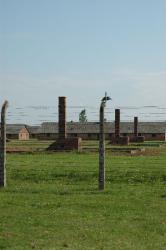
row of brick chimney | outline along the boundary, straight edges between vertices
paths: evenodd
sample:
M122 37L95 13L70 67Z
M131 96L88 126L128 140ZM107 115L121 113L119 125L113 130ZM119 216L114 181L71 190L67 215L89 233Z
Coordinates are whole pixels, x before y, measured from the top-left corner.
M66 97L59 97L59 138L62 139L66 139L67 137L66 120ZM115 138L120 137L120 109L116 109L115 112ZM138 137L138 117L134 117L134 136L137 137Z
M120 137L120 109L115 109L115 137ZM134 117L134 136L137 137L138 135L138 117Z

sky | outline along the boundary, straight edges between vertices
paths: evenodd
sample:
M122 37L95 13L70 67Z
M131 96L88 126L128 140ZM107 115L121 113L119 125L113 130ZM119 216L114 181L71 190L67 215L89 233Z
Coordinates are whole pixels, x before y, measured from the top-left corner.
M35 124L44 121L52 121L57 120L58 96L67 96L68 120L78 120L78 115L82 108L86 108L88 120L97 120L100 101L106 91L112 97L112 101L107 103L106 116L108 120L114 120L114 108L122 108L122 119L132 119L132 116L137 115L143 120L166 120L166 100L165 96L166 90L166 1L160 0L64 0L0 0L0 105L6 98L9 102L8 117L8 122Z

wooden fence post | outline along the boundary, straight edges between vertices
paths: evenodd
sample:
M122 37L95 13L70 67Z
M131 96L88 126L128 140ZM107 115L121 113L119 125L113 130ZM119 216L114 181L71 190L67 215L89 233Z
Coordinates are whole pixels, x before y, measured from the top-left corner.
M1 130L0 147L0 187L5 187L6 185L6 110L8 106L8 101L5 101L2 107L1 112Z

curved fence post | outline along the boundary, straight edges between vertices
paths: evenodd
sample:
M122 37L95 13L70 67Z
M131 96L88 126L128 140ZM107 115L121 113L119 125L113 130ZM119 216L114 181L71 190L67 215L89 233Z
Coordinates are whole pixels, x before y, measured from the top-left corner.
M98 184L99 190L104 190L105 186L105 141L104 124L104 109L108 100L111 100L111 98L107 96L107 93L105 93L105 97L103 99L102 97L100 108L100 116L99 114L100 120L100 126L99 143L99 173Z
M0 147L0 187L5 187L6 185L6 110L8 106L8 101L5 101L3 105L2 104L1 115L1 130Z

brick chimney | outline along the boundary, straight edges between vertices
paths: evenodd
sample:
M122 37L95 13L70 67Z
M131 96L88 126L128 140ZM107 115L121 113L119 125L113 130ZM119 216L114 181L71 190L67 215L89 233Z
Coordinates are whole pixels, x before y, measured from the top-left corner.
M59 131L59 139L65 139L67 138L66 125L66 97L59 97L59 125L58 123Z
M137 137L138 135L138 117L134 117L134 136Z
M115 109L115 137L119 138L120 136L120 109Z

